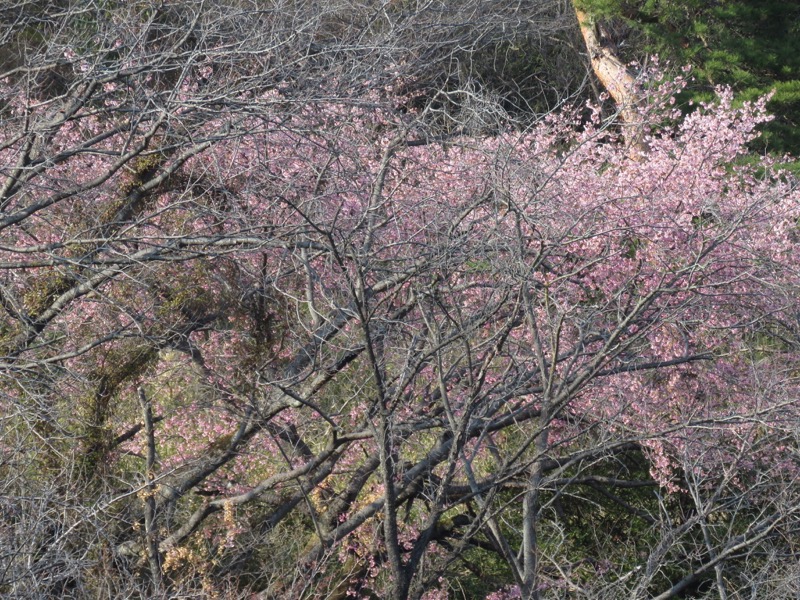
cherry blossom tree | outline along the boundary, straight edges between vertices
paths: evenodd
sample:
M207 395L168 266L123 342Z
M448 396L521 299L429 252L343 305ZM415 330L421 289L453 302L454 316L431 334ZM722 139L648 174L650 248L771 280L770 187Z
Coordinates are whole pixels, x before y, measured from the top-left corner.
M21 3L50 34L11 58L0 85L0 368L2 507L0 592L11 597L220 595L272 598L406 598L491 597L671 598L690 591L728 599L746 594L793 598L798 554L797 270L800 193L770 160L745 161L746 145L765 120L764 101L735 108L728 91L683 119L671 103L685 81L653 72L639 82L637 113L644 143L632 150L595 106L563 107L523 129L489 101L461 113L457 129L441 121L442 104L399 59L407 49L386 31L437 24L436 48L450 53L466 33L452 24L479 7L469 1L433 20L438 5L367 4L348 21L344 2L315 10L300 3L214 2L75 8ZM513 20L512 3L496 3L492 28Z

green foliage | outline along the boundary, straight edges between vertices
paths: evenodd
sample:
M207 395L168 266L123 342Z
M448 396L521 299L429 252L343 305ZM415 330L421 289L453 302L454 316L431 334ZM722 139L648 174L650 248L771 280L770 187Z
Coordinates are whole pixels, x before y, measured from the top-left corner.
M768 108L778 118L764 128L764 135L753 149L800 154L800 4L781 0L650 0L638 3L627 0L582 0L576 3L598 19L612 34L622 32L620 37L606 41L614 44L623 60L641 59L654 53L676 65L692 64L696 79L686 96L695 100L709 97L715 85L729 85L738 93L740 100L750 100L775 90Z

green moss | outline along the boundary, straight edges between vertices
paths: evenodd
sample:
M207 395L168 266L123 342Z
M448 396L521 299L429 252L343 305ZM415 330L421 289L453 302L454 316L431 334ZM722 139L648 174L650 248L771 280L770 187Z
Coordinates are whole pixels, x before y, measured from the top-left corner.
M94 389L78 402L78 412L81 418L79 436L83 441L84 449L82 464L82 471L85 477L90 477L103 462L114 435L113 430L109 424L109 420L114 411L113 402L122 385L140 377L159 358L157 349L148 345L132 345L124 344L108 351L101 365L91 373L90 377L94 382Z
M73 278L67 274L55 271L49 271L46 274L33 278L27 291L23 297L23 305L29 317L35 320L39 317L51 306L52 302L62 294L70 290L75 283Z

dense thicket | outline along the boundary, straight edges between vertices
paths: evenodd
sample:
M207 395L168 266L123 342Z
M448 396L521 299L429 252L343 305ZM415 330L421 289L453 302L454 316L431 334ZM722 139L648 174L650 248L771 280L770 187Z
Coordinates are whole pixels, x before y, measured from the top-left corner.
M800 509L798 435L798 281L800 197L796 181L767 157L751 165L741 159L768 118L763 101L737 106L727 90L685 118L674 106L686 80L643 72L622 128L598 106L564 103L577 82L566 65L554 90L516 63L523 49L536 50L543 64L573 65L565 40L580 40L571 6L563 3L261 0L46 2L22 0L3 10L0 99L0 595L11 598L99 597L360 598L546 598L797 597Z

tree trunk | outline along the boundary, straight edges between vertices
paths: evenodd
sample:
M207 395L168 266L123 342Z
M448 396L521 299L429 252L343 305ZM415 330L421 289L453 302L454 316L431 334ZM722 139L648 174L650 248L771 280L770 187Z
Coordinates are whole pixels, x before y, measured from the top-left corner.
M585 42L593 71L612 98L616 104L624 124L623 134L627 145L633 150L646 151L646 146L643 139L644 134L637 108L639 100L636 90L636 79L624 64L617 58L612 49L604 45L598 37L596 27L593 19L583 11L576 7L573 2L581 33Z

